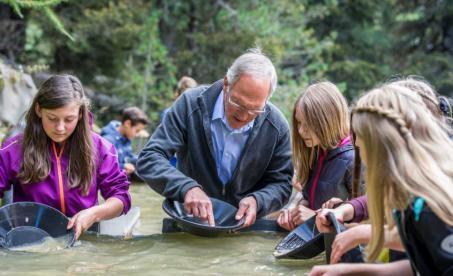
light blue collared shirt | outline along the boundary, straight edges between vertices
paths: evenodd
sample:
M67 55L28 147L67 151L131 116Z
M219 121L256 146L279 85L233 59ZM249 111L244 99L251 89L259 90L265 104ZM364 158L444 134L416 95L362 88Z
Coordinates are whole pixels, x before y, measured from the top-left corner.
M254 120L239 129L234 129L230 127L225 114L224 105L224 91L222 91L218 97L215 104L213 114L211 121L211 127L212 137L215 154L217 173L224 186L232 178L233 174L246 143L254 123Z

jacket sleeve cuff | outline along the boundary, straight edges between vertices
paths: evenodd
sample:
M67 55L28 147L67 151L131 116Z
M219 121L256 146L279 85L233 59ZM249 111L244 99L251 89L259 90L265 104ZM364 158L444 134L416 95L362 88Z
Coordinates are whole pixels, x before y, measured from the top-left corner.
M131 197L130 199L129 195L114 195L111 197L114 197L120 200L123 204L123 209L122 214L127 214L131 207Z
M364 207L361 201L356 199L352 199L352 200L345 202L346 203L351 204L354 210L354 214L352 219L348 222L360 222L368 218L367 210L364 208L368 208L365 206Z
M180 202L184 202L185 196L188 190L193 189L191 188L197 187L201 188L203 191L203 187L199 184L195 182L192 182L185 184L180 190L178 201Z

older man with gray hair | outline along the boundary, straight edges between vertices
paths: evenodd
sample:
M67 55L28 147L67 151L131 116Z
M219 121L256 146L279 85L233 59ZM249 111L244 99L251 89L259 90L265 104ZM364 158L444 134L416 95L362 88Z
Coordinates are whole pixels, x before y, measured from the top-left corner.
M291 181L293 170L291 161L290 134L288 124L281 112L268 101L277 86L276 71L271 61L258 49L252 49L236 59L223 79L216 82L209 86L203 86L187 90L173 105L162 123L156 130L139 156L137 167L139 175L157 192L168 198L184 202L185 210L195 216L208 221L210 225L215 225L211 201L208 196L223 200L238 207L236 219L245 218L245 227L253 224L257 218L279 209L287 202L291 192ZM168 161L176 153L178 157L177 168L172 167Z

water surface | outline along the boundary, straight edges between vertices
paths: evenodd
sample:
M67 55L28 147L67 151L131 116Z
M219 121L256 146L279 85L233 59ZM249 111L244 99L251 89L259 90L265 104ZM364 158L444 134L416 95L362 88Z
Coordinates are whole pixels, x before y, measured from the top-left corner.
M272 255L273 250L283 234L267 233L241 233L223 237L211 238L199 237L183 233L161 234L162 220L166 216L161 207L163 198L144 185L135 184L130 187L134 206L141 206L141 223L138 230L146 237L124 240L107 237L98 237L94 235L84 235L80 241L73 248L43 253L19 252L11 252L0 250L0 275L84 275L88 273L96 275L304 275L313 265L323 263L324 257L320 256L311 260L277 260Z

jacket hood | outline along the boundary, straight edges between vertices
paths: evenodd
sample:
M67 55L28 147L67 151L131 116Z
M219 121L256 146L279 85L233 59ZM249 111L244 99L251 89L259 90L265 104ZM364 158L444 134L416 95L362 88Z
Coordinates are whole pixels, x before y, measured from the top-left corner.
M117 129L121 124L122 123L116 120L113 120L107 125L101 129L101 136L106 135L117 135L119 134Z

